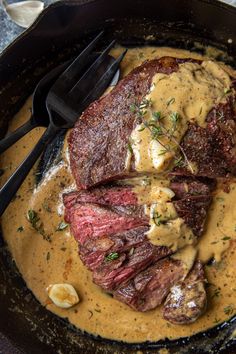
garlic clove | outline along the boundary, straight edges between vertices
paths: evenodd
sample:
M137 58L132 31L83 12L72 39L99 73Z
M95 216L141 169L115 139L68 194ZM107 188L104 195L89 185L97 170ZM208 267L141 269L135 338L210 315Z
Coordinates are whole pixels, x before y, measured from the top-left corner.
M69 308L73 306L79 302L80 300L77 293L75 289L71 284L64 283L62 284L57 284L49 285L47 289L46 290L48 294L49 297L55 305L61 308Z
M18 25L24 28L28 28L35 20L42 11L44 7L44 3L41 1L33 0L35 1L28 0L27 1L23 1L15 3L9 4L6 3L6 1L2 1L2 4L6 12L11 19Z
M174 153L169 151L166 151L163 155L163 145L156 140L151 140L149 147L149 155L151 159L152 163L154 167L157 171L164 171L169 164L173 157Z

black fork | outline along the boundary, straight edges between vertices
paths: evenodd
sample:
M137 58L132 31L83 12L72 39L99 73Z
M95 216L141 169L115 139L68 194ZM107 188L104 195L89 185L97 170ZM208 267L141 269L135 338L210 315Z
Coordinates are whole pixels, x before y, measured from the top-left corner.
M126 51L123 52L115 61L111 63L108 53L116 41L112 41L96 60L92 63L88 70L79 78L86 65L87 58L102 35L102 31L83 51L61 75L49 91L46 101L50 122L48 127L34 148L31 152L3 186L0 190L0 216L2 214L21 185L36 161L48 143L50 143L57 133L62 129L72 128L75 122L86 107L94 100L100 97L108 86L117 71Z

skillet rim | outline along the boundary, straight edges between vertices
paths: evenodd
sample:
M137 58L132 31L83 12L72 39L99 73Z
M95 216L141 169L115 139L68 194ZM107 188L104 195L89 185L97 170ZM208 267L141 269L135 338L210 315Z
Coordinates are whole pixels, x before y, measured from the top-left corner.
M0 56L0 63L3 58L8 55L8 53L14 50L15 45L19 42L24 38L31 35L35 31L40 27L41 21L47 16L49 12L54 10L55 8L62 7L70 7L77 6L90 3L99 3L101 0L63 0L52 4L45 8L31 27L26 30L16 38L3 50ZM216 7L221 8L232 13L236 16L236 8L222 2L215 0L195 0L196 2L201 3L206 3ZM144 349L144 346L148 344L148 348L156 348L155 343L145 342L140 344L136 343L128 344L129 348L131 344L132 348L140 348ZM218 326L214 327L215 330L220 329L227 323L233 321L231 319ZM190 337L184 337L180 340L187 341ZM114 342L113 340L101 339L105 341ZM205 332L201 332L196 335L206 333L212 329ZM122 342L116 341L114 343L120 343ZM175 341L168 341L173 343ZM98 339L93 337L94 339L96 340Z

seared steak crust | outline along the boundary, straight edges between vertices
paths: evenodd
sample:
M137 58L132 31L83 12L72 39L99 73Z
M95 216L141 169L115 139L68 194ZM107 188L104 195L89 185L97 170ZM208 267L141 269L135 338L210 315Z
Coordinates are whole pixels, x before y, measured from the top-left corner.
M236 174L236 97L231 95L224 104L219 104L210 111L206 119L207 125L205 129L195 124L190 123L187 131L181 143L181 145L189 161L197 165L197 170L196 175L201 176L214 178L221 177L225 177ZM182 175L187 174L190 172L183 168L176 168L175 172Z
M216 180L214 179L202 177L188 176L175 176L175 177L171 179L170 189L175 193L175 195L174 199L177 200L189 197L202 195L201 196L211 195L216 186Z
M193 231L194 235L198 236L202 235L207 214L208 209L212 201L212 196L193 196L189 197L173 202L178 215L183 218L185 222Z
M125 206L132 205L137 205L138 200L136 194L132 191L132 187L126 186L128 187L115 187L105 186L107 187L92 188L94 189L86 190L74 191L66 195L65 204L67 208L71 207L77 203L95 203L101 205L121 205Z
M164 259L159 261L145 270L141 272L127 283L123 285L118 289L114 293L114 297L119 300L125 303L134 309L140 311L144 312L153 309L162 303L165 298L169 292L170 289L173 285L184 277L184 269L183 265L180 261L169 258Z
M207 302L206 292L204 286L205 278L203 266L200 261L197 261L194 266L192 270L186 278L185 280L176 284L171 288L164 305L163 312L163 317L170 322L177 324L186 324L194 322L201 314L205 311Z
M201 236L203 232L208 209L212 201L212 192L216 184L215 180L207 178L195 177L178 176L173 178L169 187L174 191L175 195L173 202L178 215L183 218L185 222L192 230L195 236Z
M129 139L132 131L136 125L140 123L136 115L130 108L134 103L139 106L142 100L149 91L153 76L158 72L168 74L178 70L178 64L187 61L195 61L191 59L178 59L170 57L164 57L162 58L149 61L136 68L122 80L118 84L108 95L93 103L89 106L78 120L71 132L69 137L70 165L77 184L78 188L82 189L86 189L99 183L117 179L128 175L126 168L126 162Z

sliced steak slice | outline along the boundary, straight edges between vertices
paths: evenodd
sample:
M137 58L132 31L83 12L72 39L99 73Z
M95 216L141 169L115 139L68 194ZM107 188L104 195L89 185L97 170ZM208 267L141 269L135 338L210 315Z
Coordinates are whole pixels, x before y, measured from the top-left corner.
M135 245L131 248L129 252L122 252L110 253L110 255L114 254L118 255L116 260L109 261L109 256L104 258L103 262L100 265L93 273L93 280L96 284L100 286L105 290L110 292L116 289L121 283L126 282L131 278L132 278L150 265L172 253L170 249L162 246L158 247L151 244L144 235L142 243Z
M207 127L203 128L195 124L190 123L187 131L181 143L181 146L190 162L197 166L197 170L196 174L200 176L216 178L236 174L236 97L231 95L225 104L219 104L210 111L206 119ZM175 168L175 173L183 175L188 175L189 171L184 168Z
M168 258L159 261L145 270L141 272L125 284L116 290L113 294L115 298L125 303L136 310L144 312L153 309L162 303L165 298L168 294L172 286L183 278L185 274L185 269L181 261Z
M182 176L175 176L175 177L171 179L170 188L175 194L174 200L175 199L176 200L183 199L187 197L203 195L204 196L211 195L216 186L216 180L214 179L206 178L202 177Z
M133 130L139 122L139 118L130 108L133 104L139 105L148 92L150 88L153 76L158 72L168 74L178 70L179 63L195 60L189 59L178 59L170 57L165 57L149 61L136 68L122 80L118 84L110 93L89 106L78 120L71 132L69 137L70 165L77 184L78 188L82 189L86 189L97 184L126 176L130 174L126 167L126 163L129 139Z
M200 261L197 261L194 266L192 270L189 274L184 281L180 282L172 287L163 307L163 317L170 322L174 324L186 324L194 322L205 311L207 302L207 298L205 289L204 285L205 281L204 269Z
M96 204L88 203L77 204L65 209L65 221L69 223L73 234L76 240L83 244L87 239L101 236L114 234L140 226L148 225L148 219L145 215L142 206L127 208L129 207L112 207L114 208L103 207Z
M175 195L173 202L176 210L179 217L183 218L185 222L192 230L195 236L201 236L204 230L204 227L207 215L207 212L212 201L212 194L211 194L214 189L216 184L215 180L209 178L178 176L171 180L170 188L174 191Z
M89 190L74 191L65 195L64 201L65 207L70 208L74 205L78 203L95 203L101 205L124 205L122 206L131 205L137 205L138 203L137 197L133 191L132 187L126 186L128 187L122 187L109 186L105 187L94 188Z
M207 211L212 201L212 196L199 196L193 196L178 200L173 202L178 215L179 216L184 219L185 223L190 227L194 234L194 235L199 237L203 233L204 229L205 222L207 215Z
M124 252L129 253L132 249L138 245L143 243L146 238L145 234L149 228L144 226L129 230L124 232L109 236L101 236L97 238L91 238L85 241L83 245L80 245L79 250L80 257L83 262L90 270L94 270L105 261L106 256L112 253L118 253L119 255Z

